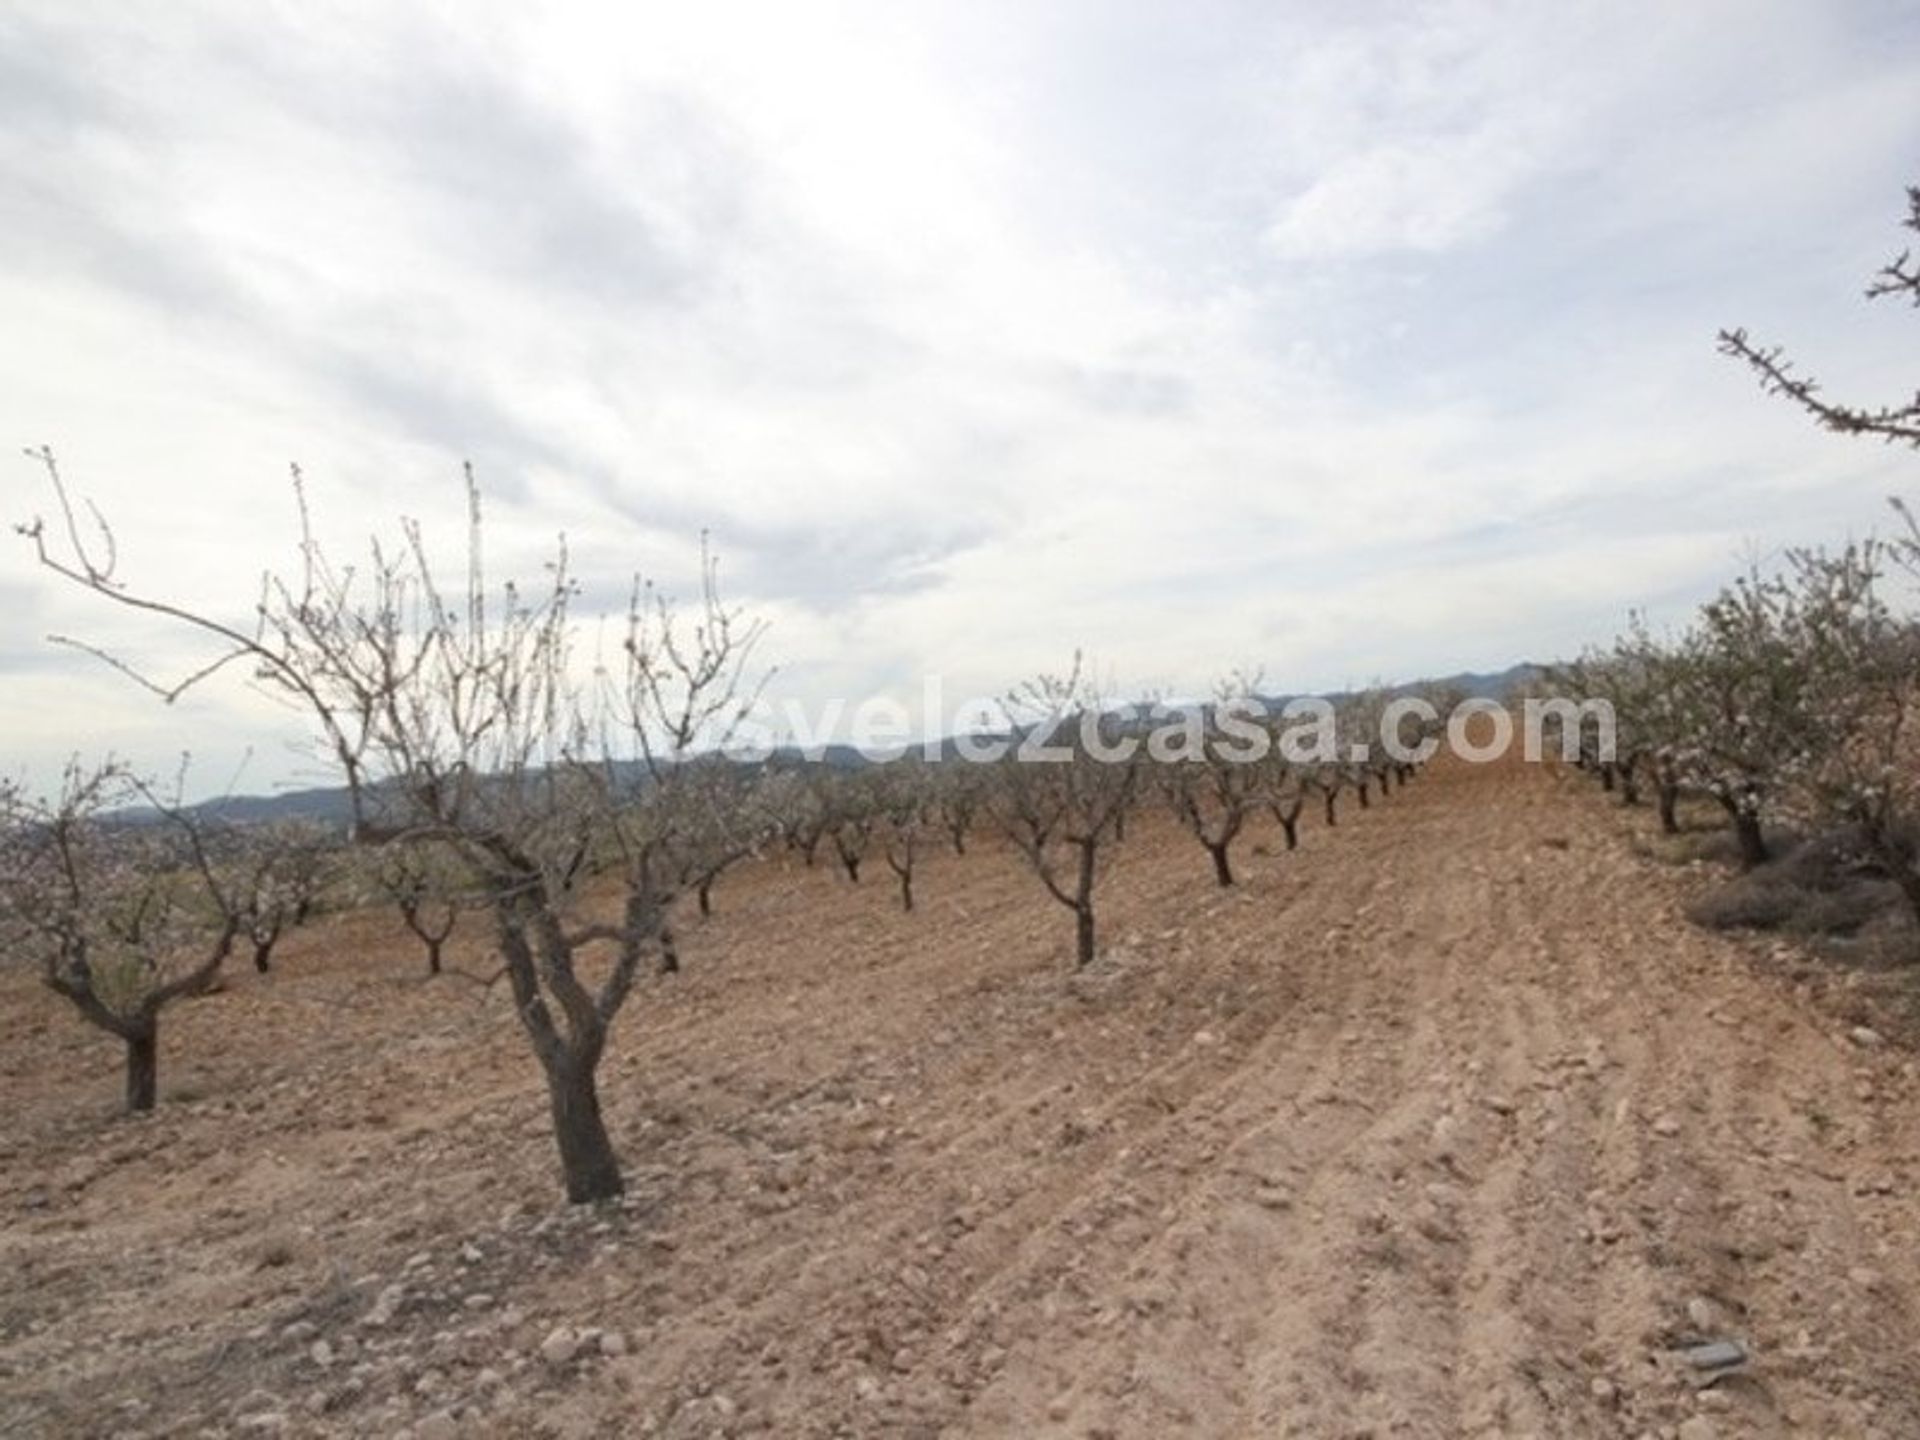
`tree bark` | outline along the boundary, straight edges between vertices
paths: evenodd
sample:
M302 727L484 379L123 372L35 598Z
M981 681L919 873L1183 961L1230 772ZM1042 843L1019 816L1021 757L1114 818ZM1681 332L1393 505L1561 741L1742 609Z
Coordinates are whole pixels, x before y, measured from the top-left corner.
M124 1037L126 1048L126 1109L134 1114L154 1110L157 1097L157 1025Z
M1095 953L1095 918L1093 904L1093 894L1095 878L1096 850L1092 843L1083 843L1080 847L1075 908L1076 918L1076 963L1080 968L1092 963Z
M594 1065L568 1054L546 1068L552 1117L563 1169L564 1184L569 1201L577 1204L613 1198L623 1193L625 1187L619 1164L600 1112Z
M1235 883L1229 860L1228 847L1225 843L1215 844L1209 843L1206 847L1212 859L1217 883L1222 887L1230 887Z
M1297 822L1298 818L1297 813L1290 816L1284 815L1279 817L1279 822L1283 830L1285 841L1285 848L1289 851L1295 850L1298 844L1297 833Z
M1360 808L1365 809L1370 808L1370 783L1363 778L1354 785Z
M1328 826L1333 826L1337 824L1336 807L1338 792L1334 789L1328 789L1324 795L1324 805L1325 821Z
M442 940L429 937L425 941L428 957L428 968L430 976L439 976L442 972Z
M271 953L275 944L275 938L269 938L263 941L257 939L252 942L252 961L257 972L264 975L270 972Z
M912 885L912 872L908 870L900 870L898 874L903 911L910 912L914 911L914 901Z
M1670 836L1680 832L1676 813L1678 794L1678 787L1668 783L1657 783L1656 790L1658 815L1662 832Z

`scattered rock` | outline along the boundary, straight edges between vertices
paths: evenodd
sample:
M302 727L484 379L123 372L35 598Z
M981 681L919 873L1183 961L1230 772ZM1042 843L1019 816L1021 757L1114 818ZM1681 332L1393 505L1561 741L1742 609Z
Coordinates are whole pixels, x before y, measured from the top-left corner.
M539 1347L540 1357L549 1365L557 1368L566 1365L577 1356L583 1345L582 1337L573 1327L562 1325L550 1332Z
M432 1412L420 1419L413 1427L414 1440L460 1440L462 1429L450 1410L441 1409Z
M1878 1031L1863 1025L1854 1027L1849 1033L1849 1038L1854 1044L1863 1048L1876 1048L1884 1044L1884 1040Z
M1736 1341L1721 1339L1701 1345L1692 1347L1685 1351L1686 1362L1693 1369L1704 1372L1724 1372L1744 1365L1748 1358L1746 1350Z
M598 1347L601 1354L611 1358L625 1355L629 1349L624 1334L616 1330L609 1330L598 1336Z
M391 1323L406 1294L404 1286L396 1283L385 1287L379 1294L373 1306L362 1319L361 1324L370 1328L382 1328Z
M1681 1423L1676 1432L1677 1440L1718 1440L1719 1430L1711 1420L1703 1416L1694 1416Z

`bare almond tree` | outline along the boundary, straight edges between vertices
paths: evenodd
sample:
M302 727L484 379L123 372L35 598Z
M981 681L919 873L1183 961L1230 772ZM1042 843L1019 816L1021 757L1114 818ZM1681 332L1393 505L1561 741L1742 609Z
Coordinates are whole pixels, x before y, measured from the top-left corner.
M153 789L113 762L88 767L77 762L68 765L57 797L35 800L18 787L0 783L0 940L37 958L44 985L70 1002L83 1018L121 1040L125 1047L125 1106L130 1112L150 1111L156 1104L159 1016L174 1001L209 991L241 933L240 917L222 887L197 822L177 801L160 800ZM150 808L139 821L124 813L132 805Z
M270 971L272 954L284 932L309 914L325 878L325 864L333 840L326 828L310 821L294 819L254 824L229 824L210 829L208 843L226 877L226 889L233 899L256 972L264 975Z
M757 694L745 671L762 626L720 602L715 563L702 545L699 597L686 617L652 589L636 582L618 659L582 679L570 654L577 589L563 543L539 587L490 589L483 572L479 488L468 471L469 521L464 586L443 590L417 525L406 521L398 545L374 543L364 566L336 568L311 535L299 473L300 558L290 573L269 573L249 621L231 621L125 587L116 577L111 532L87 538L51 453L40 452L59 510L57 530L37 521L23 529L42 565L105 601L175 622L212 645L210 660L178 683L153 682L138 665L104 657L168 698L236 664L301 709L346 785L361 843L439 841L457 855L490 912L516 1015L545 1077L567 1195L577 1202L611 1198L625 1186L601 1110L596 1075L612 1021L629 997L645 956L657 949L686 865L678 852L702 799L682 782L689 757L724 742Z
M444 971L444 949L470 899L462 891L467 882L463 866L442 842L417 841L380 846L374 858L375 882L381 894L397 908L407 929L424 947L429 977L439 977Z
M1193 707L1182 715L1187 723L1168 726L1169 733L1184 737L1177 742L1177 753L1160 760L1151 774L1170 811L1208 854L1218 886L1229 887L1235 883L1230 849L1249 819L1267 800L1264 744L1249 744L1250 737L1234 726L1251 724L1236 709L1251 699L1251 688L1233 678L1217 686L1213 705ZM1251 740L1264 743L1264 733L1254 730Z
M1018 743L989 770L991 812L1053 899L1074 912L1076 925L1075 963L1085 967L1096 955L1095 892L1102 856L1117 841L1122 818L1134 797L1140 765L1137 742L1117 716L1104 712L1090 685L1082 679L1079 656L1067 676L1042 675L1018 687L1009 698L1008 712L1023 720Z
M884 764L877 775L877 805L882 853L888 867L896 877L902 909L911 913L915 908L914 879L923 835L927 832L938 806L929 770L917 761L902 758Z

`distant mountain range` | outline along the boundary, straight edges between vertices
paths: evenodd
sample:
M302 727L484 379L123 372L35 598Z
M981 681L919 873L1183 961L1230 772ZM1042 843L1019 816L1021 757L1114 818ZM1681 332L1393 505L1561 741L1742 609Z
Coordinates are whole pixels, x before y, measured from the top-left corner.
M225 796L191 807L191 813L207 819L243 825L295 819L310 820L344 829L352 819L350 800L345 787L324 787L285 791L267 795ZM1410 681L1385 687L1389 694L1404 694L1428 688L1453 688L1469 698L1505 699L1515 688L1540 677L1544 667L1524 661L1499 672L1463 672L1442 677ZM820 748L817 762L810 762L797 747L776 749L768 764L820 763L835 769L859 769L873 762L851 745L830 744ZM941 759L953 759L958 755L954 740L941 741ZM1336 703L1357 692L1319 692ZM1289 696L1269 696L1263 699L1277 705Z

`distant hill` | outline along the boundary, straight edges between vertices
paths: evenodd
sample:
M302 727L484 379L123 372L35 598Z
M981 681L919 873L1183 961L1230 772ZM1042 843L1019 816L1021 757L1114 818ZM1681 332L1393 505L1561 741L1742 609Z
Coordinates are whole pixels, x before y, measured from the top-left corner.
M345 829L353 816L345 787L320 787L262 795L226 796L191 807L192 813L206 819L245 825L293 819L311 820ZM1402 694L1430 687L1451 687L1471 698L1505 699L1515 688L1541 676L1543 667L1523 661L1498 672L1467 672L1388 685L1389 694ZM817 762L810 760L796 747L782 747L766 763L778 766L819 763L835 769L857 769L873 763L853 747L840 744L821 746ZM955 759L958 751L952 738L941 741L941 759ZM1355 692L1322 692L1326 698L1338 702ZM1266 701L1277 704L1289 696L1269 696ZM126 818L138 819L138 812L130 812Z

